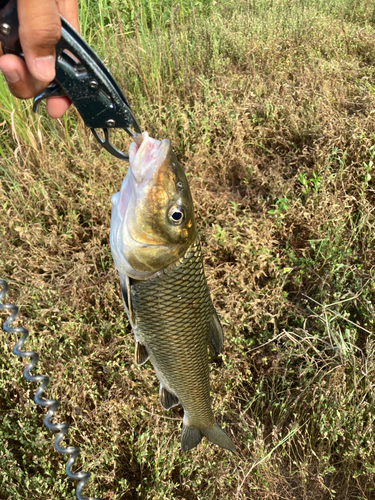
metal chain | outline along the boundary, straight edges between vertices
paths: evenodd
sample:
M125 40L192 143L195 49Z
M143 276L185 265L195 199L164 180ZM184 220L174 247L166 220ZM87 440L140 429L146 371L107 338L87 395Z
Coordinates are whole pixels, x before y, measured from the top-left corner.
M24 345L29 334L28 330L22 327L12 327L11 325L18 315L19 308L13 304L3 304L3 300L7 293L9 288L7 282L0 279L0 286L2 286L0 293L0 310L8 311L10 314L2 326L4 331L11 333L18 333L23 335L14 347L12 352L16 355L23 358L32 358L23 373L25 379L34 383L41 383L34 395L34 401L37 405L48 408L48 412L44 420L44 425L51 431L59 433L55 440L54 447L59 453L70 455L65 468L68 477L79 482L76 488L76 498L79 500L102 500L98 498L86 497L81 496L81 491L90 477L90 473L86 472L73 473L71 469L80 452L80 448L72 447L63 448L59 445L68 432L69 424L65 423L59 424L54 424L50 421L57 410L60 402L57 400L40 399L43 393L47 387L49 382L49 377L42 375L31 375L30 372L36 365L39 359L39 355L31 351L22 351L20 350Z

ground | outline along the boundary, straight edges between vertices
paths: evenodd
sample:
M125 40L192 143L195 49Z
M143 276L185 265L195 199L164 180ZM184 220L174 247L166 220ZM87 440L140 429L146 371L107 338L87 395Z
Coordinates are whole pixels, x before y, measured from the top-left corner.
M109 249L110 198L119 188L128 166L101 150L73 108L60 122L31 114L30 105L11 98L3 81L0 88L1 123L0 196L0 276L10 283L7 300L20 306L19 324L31 330L26 349L38 351L41 359L33 373L48 374L51 381L46 395L62 401L55 420L72 424L66 444L81 447L78 469L93 473L83 494L111 499L347 499L374 499L374 362L375 236L374 227L375 85L375 1L331 0L211 1L101 1L94 5L80 2L82 35L99 53L124 90L143 129L156 139L169 138L186 172L191 187L209 287L224 328L224 355L211 361L212 403L218 423L226 429L240 452L239 458L207 442L184 455L180 449L181 407L165 412L158 402L158 384L151 364L138 368L134 363L134 342L121 301L119 283ZM31 401L36 387L21 378L25 363L11 353L18 336L1 332L0 387L0 467L4 472L0 498L73 499L74 484L64 476L65 457L53 451L53 436L41 426L45 412ZM113 139L125 149L130 142L120 130Z

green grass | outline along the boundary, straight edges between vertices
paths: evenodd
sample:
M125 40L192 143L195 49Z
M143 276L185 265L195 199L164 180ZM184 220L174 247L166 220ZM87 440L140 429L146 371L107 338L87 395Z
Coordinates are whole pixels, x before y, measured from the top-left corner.
M8 300L21 306L19 323L31 330L26 348L36 350L41 356L37 371L52 378L46 395L62 400L57 419L72 424L66 444L78 445L83 451L77 468L94 474L84 493L110 499L323 499L374 499L374 423L375 321L374 118L375 2L350 0L174 1L105 1L80 3L81 32L104 60L124 90L143 129L158 139L168 137L186 170L193 195L210 290L225 330L225 350L220 360L211 359L212 400L218 422L226 428L241 453L240 459L206 442L191 452L182 455L179 443L182 409L162 410L158 400L158 383L150 365L140 368L134 365L134 343L121 301L118 280L109 249L110 198L119 188L127 167L99 148L73 108L60 122L32 114L30 104L14 100L0 81L0 238L0 276L11 284ZM22 379L23 363L11 353L16 337L1 332L0 385L0 470L0 498L73 499L75 486L64 474L65 458L53 451L53 436L42 427L44 411L32 404L33 387ZM130 141L120 132L113 134L118 145L126 149Z

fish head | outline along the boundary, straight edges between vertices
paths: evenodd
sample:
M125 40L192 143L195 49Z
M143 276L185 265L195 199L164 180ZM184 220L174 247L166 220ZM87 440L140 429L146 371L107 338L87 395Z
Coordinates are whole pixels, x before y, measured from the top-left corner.
M129 168L119 193L112 196L112 210L110 240L112 254L118 271L135 279L146 279L181 258L196 238L196 228L191 194L186 177L167 139L160 141L151 138L143 131L141 144L131 143L129 150Z

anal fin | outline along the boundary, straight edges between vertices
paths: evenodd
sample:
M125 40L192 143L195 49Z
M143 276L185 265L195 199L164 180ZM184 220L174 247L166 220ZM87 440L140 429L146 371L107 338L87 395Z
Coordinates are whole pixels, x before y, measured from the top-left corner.
M148 360L149 356L146 347L142 344L140 342L136 341L135 354L135 361L138 366L142 365Z
M179 403L179 399L173 394L166 389L160 384L159 396L162 407L166 410L168 410L174 406L178 405Z

